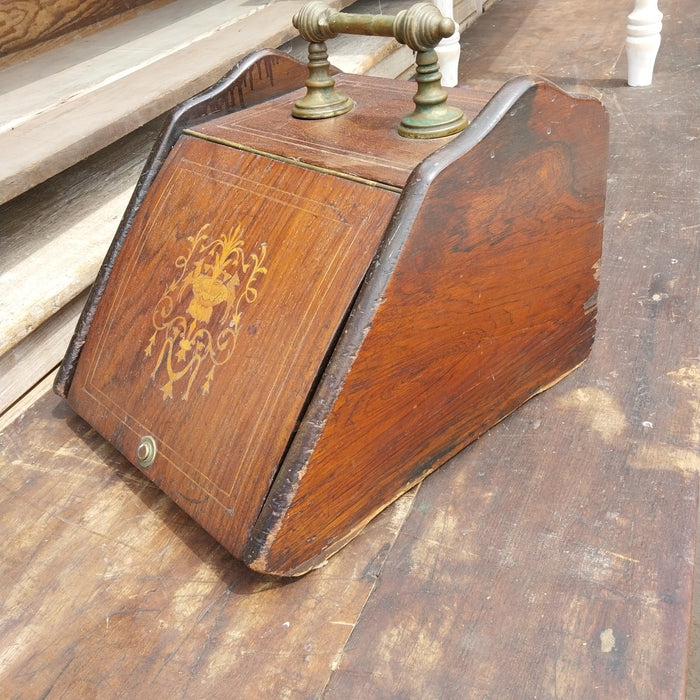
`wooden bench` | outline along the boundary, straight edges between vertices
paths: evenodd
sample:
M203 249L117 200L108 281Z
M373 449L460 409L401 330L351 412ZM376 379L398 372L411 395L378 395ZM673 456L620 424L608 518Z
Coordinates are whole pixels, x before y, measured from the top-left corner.
M557 386L525 405L387 510L327 566L292 582L255 575L236 562L53 395L45 395L0 435L0 530L4 539L0 575L0 685L10 697L111 697L414 698L683 698L685 690L696 539L700 453L699 276L697 125L698 96L688 88L688 76L697 76L694 39L700 29L690 0L679 0L667 20L653 86L639 91L625 87L624 12L604 0L593 0L583 15L572 0L536 5L500 0L487 22L477 23L464 44L460 83L478 89L492 89L513 74L542 73L567 89L597 92L611 114L611 152L597 337L590 360ZM569 39L574 20L581 37L576 47Z

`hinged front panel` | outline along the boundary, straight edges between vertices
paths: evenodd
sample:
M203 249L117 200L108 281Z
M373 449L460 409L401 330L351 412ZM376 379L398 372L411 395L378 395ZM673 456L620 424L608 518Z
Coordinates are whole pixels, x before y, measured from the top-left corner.
M79 361L69 397L72 406L233 552L238 553L258 513L270 483L337 332L391 216L398 197L395 193L185 136L177 144L142 205L113 270Z

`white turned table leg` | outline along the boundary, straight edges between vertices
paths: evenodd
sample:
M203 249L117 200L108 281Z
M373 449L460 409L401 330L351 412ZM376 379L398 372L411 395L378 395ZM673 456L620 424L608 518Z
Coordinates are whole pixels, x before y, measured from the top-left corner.
M442 40L436 48L440 66L440 71L442 75L441 84L446 87L455 87L458 83L458 68L460 53L460 36L458 27L455 23L455 31L453 35L447 38ZM434 0L434 3L444 16L454 19L453 4L452 0Z
M628 66L628 86L647 86L651 84L655 60L659 48L663 14L658 9L657 0L636 0L634 10L628 16L626 47Z

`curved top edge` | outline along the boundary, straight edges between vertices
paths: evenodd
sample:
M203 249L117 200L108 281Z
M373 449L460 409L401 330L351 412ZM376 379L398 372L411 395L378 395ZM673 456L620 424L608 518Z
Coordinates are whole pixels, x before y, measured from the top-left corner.
M418 192L424 192L432 181L449 162L471 150L487 136L507 113L514 108L525 93L532 89L541 87L555 91L567 99L575 101L596 102L605 110L599 99L592 95L584 94L573 94L561 88L547 79L539 76L526 75L510 78L492 97L462 133L429 156L417 166L407 181L405 189L414 196L420 196Z
M418 165L407 182L406 189L415 187L414 182L424 183L423 188L442 170L442 165L446 165L452 159L469 151L486 137L500 121L516 104L519 99L529 90L546 81L528 76L522 76L511 79L498 90L461 134L437 150Z
M285 63L305 72L305 65L290 56L274 49L261 49L246 56L218 81L173 108L166 119L146 161L112 242L100 269L54 382L53 391L63 398L67 398L81 352L91 326L95 311L104 292L114 264L148 190L173 146L184 129L194 125L197 121L220 112L248 107L236 93L237 86L245 81L246 75L269 60ZM263 99L270 99L292 86L276 85L270 73L269 79L275 87L273 93L265 95Z

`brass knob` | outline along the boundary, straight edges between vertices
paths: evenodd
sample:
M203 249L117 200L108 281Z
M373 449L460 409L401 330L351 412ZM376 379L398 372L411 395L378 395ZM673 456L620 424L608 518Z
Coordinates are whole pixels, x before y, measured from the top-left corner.
M138 463L143 468L149 468L153 463L157 453L157 447L154 438L150 436L144 436L139 442L136 453Z

